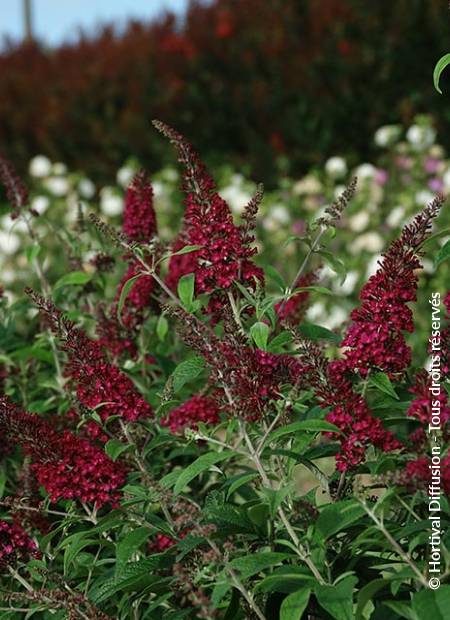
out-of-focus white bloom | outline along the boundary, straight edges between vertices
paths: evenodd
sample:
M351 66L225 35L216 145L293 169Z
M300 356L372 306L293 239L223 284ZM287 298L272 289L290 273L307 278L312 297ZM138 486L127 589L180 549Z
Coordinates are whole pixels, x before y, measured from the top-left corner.
M421 260L423 268L423 271L426 273L431 274L435 273L435 267L433 262L427 258L422 258Z
M382 258L383 257L379 254L371 257L367 263L366 276L368 278L375 274L379 267L379 263Z
M270 215L265 217L264 217L261 222L264 229L269 232L274 232L280 229L280 223L272 217Z
M349 218L348 223L350 230L357 232L363 231L367 226L369 222L370 217L367 211L360 211L354 215Z
M49 198L46 196L38 195L33 198L31 202L31 208L39 214L43 214L48 208L50 204Z
M53 176L45 179L45 186L51 194L57 197L61 197L66 195L68 193L70 186L67 178L60 176Z
M172 183L176 181L177 181L179 175L176 169L169 167L164 169L161 173L162 178L168 182Z
M364 250L373 253L380 252L378 251L382 250L385 244L383 238L376 232L370 231L358 236L350 247L350 251L354 254Z
M342 324L348 317L348 313L343 309L337 306L333 306L331 310L326 315L324 319L322 319L321 324L328 329L332 330L342 325Z
M135 170L128 166L123 166L118 170L117 175L117 180L118 184L124 188L128 187L135 174Z
M406 135L407 141L417 150L422 150L431 146L435 140L436 134L435 130L431 127L427 126L416 125L412 125L407 131Z
M61 162L57 162L53 164L52 169L52 173L57 176L62 176L66 174L67 174L67 165Z
M398 227L402 222L404 218L405 214L405 210L403 206L400 205L393 208L390 212L386 219L387 224L392 228Z
M282 224L286 224L291 221L290 215L288 210L282 205L274 205L270 210L270 214L274 219Z
M325 170L327 174L331 177L335 179L342 178L347 172L347 166L346 161L341 157L335 156L328 159L325 164Z
M101 210L105 215L110 216L117 216L122 212L123 208L123 201L122 197L115 193L114 189L108 186L103 188L100 192L100 206Z
M440 159L444 157L445 155L445 151L443 147L441 145L437 144L433 144L430 148L429 153L430 157L437 158L435 159Z
M242 174L238 173L234 173L233 175L232 173L230 180L230 184L235 185L242 186L245 180Z
M234 185L229 185L224 188L220 190L220 194L224 200L228 203L230 207L234 212L239 213L243 210L250 200L251 199L251 195L241 187L233 184Z
M402 129L396 125L386 125L381 127L375 132L374 137L374 141L376 145L382 147L386 147L392 145L398 138Z
M3 217L0 221L0 226L4 231L8 233L12 232L19 233L24 233L28 234L28 227L26 222L21 218L13 219L9 213ZM1 275L0 278L1 281Z
M20 246L20 237L12 232L0 231L0 254L11 255L16 253ZM2 277L3 279L3 272Z
M333 289L346 295L351 294L354 290L359 277L358 272L354 271L349 271L346 276L345 281L341 284L338 280L334 286L333 284Z
M6 268L7 269L2 269L1 275L2 281L3 284L8 285L14 283L17 278L17 274L18 275L16 271L12 269ZM8 298L8 301L11 302L11 298Z
M442 179L443 177L444 188L446 191L450 191L450 168L448 168L444 173Z
M308 307L306 315L307 315L307 319L313 322L316 321L324 316L325 311L325 307L323 303L321 302L317 302Z
M337 185L334 189L334 198L337 199L341 196L344 191L345 191L346 187L345 185Z
M421 190L415 194L415 200L418 206L424 206L428 204L429 202L433 200L434 196L430 191L426 190Z
M164 184L160 181L154 181L152 184L153 191L154 197L158 199L159 198L163 196L165 192L165 188Z
M88 178L84 178L79 181L78 186L78 190L81 196L86 199L90 199L94 196L96 188L94 183Z
M51 173L52 167L51 161L47 157L43 155L36 155L30 162L29 167L29 171L30 175L36 178L43 178L47 176Z
M368 163L364 163L357 167L357 168L355 172L356 177L360 180L368 180L373 178L376 172L376 169L372 164Z
M311 174L306 176L294 183L292 188L292 192L295 196L306 194L319 194L322 190L322 185L317 177Z

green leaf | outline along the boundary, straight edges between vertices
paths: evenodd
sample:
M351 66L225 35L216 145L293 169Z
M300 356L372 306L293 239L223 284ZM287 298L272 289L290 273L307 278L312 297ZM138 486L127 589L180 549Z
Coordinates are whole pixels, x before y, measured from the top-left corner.
M273 592L279 592L287 594L297 592L301 588L311 585L315 580L308 569L291 565L278 567L269 575L257 584L256 589L266 593Z
M163 314L161 314L158 319L158 320L156 328L156 333L160 341L163 342L168 332L168 322L166 318Z
M258 474L254 473L250 473L248 474L244 474L240 476L228 487L227 494L227 499L236 491L242 486L246 484L258 476Z
M305 588L287 596L282 603L280 610L280 620L301 620L303 612L304 612L308 604L311 592L310 588Z
M203 455L199 457L185 469L181 473L177 479L173 491L176 496L194 479L204 471L208 469L213 465L224 460L232 457L235 453L229 450L218 453L214 452Z
M399 398L395 391L389 378L386 374L382 372L378 372L370 376L369 381L370 384L378 388L379 390L396 399L399 400Z
M84 285L92 279L92 275L87 273L78 271L79 272L72 272L65 275L60 278L55 284L54 288L55 290L69 285Z
M270 278L270 279L274 281L283 292L286 288L286 284L283 278L279 272L273 267L273 266L269 265L265 268L265 272Z
M125 444L115 439L111 439L106 443L105 447L105 451L108 456L115 462L119 456L128 449L130 448L130 444Z
M389 583L387 579L383 578L379 579L376 579L370 582L360 589L358 593L357 602L357 607L356 611L355 620L363 620L364 616L363 615L364 610L367 604L374 599L374 595L380 590L388 587Z
M67 545L65 545L66 549L65 550L63 563L64 569L64 574L67 575L69 570L70 566L75 559L78 554L86 547L99 544L97 540L90 538L86 538L89 532L84 531L74 535L69 538L71 539L66 539Z
M315 594L320 606L324 609L336 620L354 620L353 609L353 590L358 580L355 576L348 576L336 584L331 586L315 584Z
M196 251L201 249L205 246L199 245L186 245L181 249L175 252L170 254L172 256L177 256L182 255Z
M335 294L334 292L329 289L325 287L319 286L306 286L308 287L304 287L296 288L293 292L294 295L298 292L307 291L316 292L327 295L334 296Z
M440 249L435 259L435 265L436 267L440 265L440 264L450 258L450 238Z
M422 590L414 595L412 606L419 620L427 620L431 618L434 620L445 620L448 616L450 608L450 585L442 585L436 590L428 589Z
M253 324L250 330L250 333L256 345L259 349L266 350L269 334L269 328L267 324L262 322L257 322Z
M122 320L122 312L124 305L126 299L134 283L145 274L139 273L126 281L123 286L120 294L119 299L117 306L117 316L120 324L123 325Z
M322 510L317 520L315 525L317 533L325 540L335 534L341 531L362 517L366 513L361 505L353 500L347 500L328 505Z
M198 355L182 362L177 366L172 375L174 393L180 391L183 386L190 381L198 377L204 368L204 359Z
M26 248L25 253L28 264L33 264L33 263L38 256L42 247L37 244L32 245Z
M341 432L339 428L333 424L321 419L311 419L298 422L295 422L276 430L269 435L268 442L269 443L285 435L295 433L302 431L315 432L328 432L339 433Z
M234 559L229 564L230 567L238 571L243 579L246 579L254 575L263 571L268 568L292 557L291 555L278 552L262 552L264 553L253 554Z
M188 311L191 309L194 296L195 282L195 273L190 273L183 276L179 279L177 288L178 296L184 308Z
M117 545L116 552L116 566L115 571L116 579L120 574L130 558L141 546L151 534L151 530L147 527L139 527L128 533Z
M312 340L318 340L322 339L329 340L337 344L339 344L341 340L340 336L336 334L328 329L319 325L304 322L299 325L298 329L302 336Z
M443 94L439 84L441 75L444 70L450 63L450 52L439 59L435 66L433 74L433 80L434 86L438 93Z
M321 250L317 253L324 257L325 260L330 267L340 278L340 283L343 284L346 278L347 270L345 265L342 260L338 258L330 252L326 250Z
M383 605L384 605L393 611L397 614L402 618L406 618L408 620L419 620L416 614L412 608L411 609L411 604L403 601L383 601ZM427 619L432 616L428 616Z

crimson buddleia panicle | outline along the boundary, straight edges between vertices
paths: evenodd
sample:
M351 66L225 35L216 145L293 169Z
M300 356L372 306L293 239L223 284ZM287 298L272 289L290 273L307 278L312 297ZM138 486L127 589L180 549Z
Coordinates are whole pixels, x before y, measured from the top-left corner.
M264 415L271 401L278 400L281 396L281 386L285 383L296 383L301 373L301 364L291 355L279 355L246 346L239 337L227 331L221 340L209 326L204 324L191 314L172 306L166 306L165 310L179 320L179 333L187 345L201 354L211 370L211 380L221 388L215 395L220 401L221 406L228 415L239 416L253 421Z
M124 355L132 359L136 357L137 353L136 345L132 333L119 323L116 313L109 317L103 304L97 308L97 316L96 333L99 343L104 349L110 353L113 359L117 359Z
M78 500L82 502L94 504L98 508L106 504L117 505L120 498L119 490L125 483L126 471L122 464L113 461L99 448L69 431L58 432L46 421L36 416L25 412L5 398L0 398L0 427L9 439L21 446L24 452L31 460L31 469L40 485L44 487L53 503L61 499L68 500Z
M139 394L130 378L115 365L107 361L104 356L101 342L90 339L84 331L75 327L74 323L66 319L58 309L50 302L41 296L27 289L27 291L40 310L48 320L52 330L61 340L61 348L68 354L68 362L65 371L75 388L78 400L82 405L89 409L95 409L103 421L116 414L126 421L132 422L150 417L153 413L151 406Z
M240 228L234 224L231 210L216 190L215 183L196 153L182 135L158 120L153 123L174 145L178 152L180 162L184 167L184 171L182 188L185 193L185 212L182 238L186 245L198 245L202 248L189 254L189 260L181 262L174 261L171 267L179 269L181 265L187 265L191 272L195 273L196 293L210 293L229 289L235 280L251 288L255 288L255 279L263 282L264 276L262 270L251 262L251 258L257 251L249 245L249 234L245 226ZM176 280L173 275L169 275L169 279Z
M149 243L157 233L156 215L154 210L153 201L153 190L149 179L145 171L141 171L135 175L126 191L122 230L129 242L145 243Z
M215 399L207 396L195 395L186 402L170 411L168 415L161 420L161 424L168 427L172 433L179 433L187 429L197 430L199 422L212 425L216 424L220 421L219 412L219 408Z
M428 493L428 486L432 481L432 466L430 458L424 455L407 462L404 471L400 476L400 482L406 486L412 492L421 489ZM444 493L450 497L450 452L440 461L440 485Z
M156 216L153 205L153 190L149 178L145 172L141 170L132 180L126 192L122 232L128 243L149 244L157 234ZM128 337L133 340L137 335L137 331L144 320L146 312L153 306L152 297L157 286L156 282L151 275L141 275L132 285L122 310L121 319L122 326L129 332ZM115 303L112 307L109 319L110 323L116 319L117 313L117 305L124 286L132 278L142 273L144 266L131 252L123 257L128 262L128 267L119 284L115 299ZM104 344L108 349L108 343L105 339ZM117 331L121 331L118 327Z
M29 205L29 198L28 191L20 178L17 174L14 168L10 162L0 155L0 182L4 187L6 192L6 196L12 210L11 217L14 219L20 215L21 209Z
M416 270L420 268L421 245L429 233L432 221L437 215L443 202L443 198L437 197L415 217L412 223L404 228L399 239L394 241L383 256L377 271L362 289L360 295L362 305L351 313L352 322L346 332L342 345L345 349L345 360L341 363L348 373L356 373L365 378L370 371L381 371L386 373L392 378L400 377L411 362L411 349L406 343L403 332L412 332L414 329L411 310L407 304L416 300L416 294L418 278Z
M4 571L8 566L15 567L18 562L26 562L31 558L38 558L40 555L36 543L32 540L24 529L19 525L15 523L11 524L3 520L0 520L0 570Z
M340 451L336 456L336 466L339 471L346 471L355 467L364 461L366 451L370 444L384 451L391 451L401 447L400 443L391 432L384 429L381 420L372 416L364 397L355 391L351 381L345 373L339 360L330 362L325 357L319 347L312 343L303 341L297 337L301 350L300 361L302 365L301 371L307 384L313 388L318 399L320 406L328 411L326 419L340 429L341 433L331 433L329 436L341 442Z
M146 311L150 310L153 304L152 300L152 296L155 292L156 286L156 282L151 275L143 274L134 281L127 295L122 311L121 321L124 326L131 332L138 329L142 323L144 319ZM119 283L115 300L116 304L112 308L117 312L117 304L124 286L132 278L142 273L143 267L138 260L130 260L127 270Z

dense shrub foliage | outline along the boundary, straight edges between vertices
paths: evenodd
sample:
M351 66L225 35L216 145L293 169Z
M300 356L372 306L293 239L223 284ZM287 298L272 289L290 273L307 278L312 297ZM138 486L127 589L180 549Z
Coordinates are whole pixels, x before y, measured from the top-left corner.
M448 147L448 105L433 90L429 69L447 48L447 6L439 0L364 2L357 0L240 0L216 0L212 2L193 2L182 24L170 17L147 25L131 24L123 35L108 29L96 37L50 51L35 46L9 50L0 56L0 141L8 157L21 167L38 151L107 180L116 162L126 159L133 144L133 153L147 166L160 165L163 143L149 139L149 118L163 117L189 133L209 160L217 159L217 152L249 165L254 175L272 184L277 163L297 173L328 155L356 150L365 159L373 130L383 122L410 121L416 112L434 112L441 120L444 140ZM410 49L415 49L413 67ZM208 117L208 123L197 122Z
M430 468L430 437L426 431L434 409L428 389L437 376L425 368L433 298L441 319L439 407L442 431L435 439L442 447L439 480L442 491L439 529L446 530L450 487L450 457L447 453L449 406L450 298L444 273L434 293L421 274L426 255L434 257L434 268L442 273L450 255L448 241L441 245L448 208L439 194L423 206L407 204L417 212L387 245L342 324L329 329L304 318L312 302L339 294L347 268L339 257L339 237L356 232L346 228L353 199L360 205L378 183L372 179L350 179L333 200L316 205L288 245L272 240L266 227L267 253L255 237L260 207L264 213L263 189L259 186L237 218L196 153L182 135L159 121L154 126L174 145L180 163L182 204L172 206L182 216L174 233L172 217L155 209L156 192L145 172L137 172L126 187L120 230L99 218L91 192L92 210L66 195L71 184L79 189L82 178L67 178L60 165L43 185L54 192L54 202L43 215L42 203L31 197L8 161L1 160L0 173L9 201L11 232L19 241L10 258L27 289L9 284L0 304L0 382L1 479L0 557L2 618L16 620L29 612L35 618L133 619L232 618L269 620L414 618L443 617L449 601L448 533L441 539L441 588L429 589L430 532L427 485L439 475ZM425 292L429 321L422 325L422 356L412 355L417 301ZM430 143L404 155L418 175L428 173ZM112 191L101 208L118 219L117 197ZM321 279L323 262L336 272L330 289ZM44 158L32 162L32 172L50 174ZM344 173L345 161L328 162L328 174ZM337 192L330 178L324 194ZM286 251L294 242L299 245L298 255ZM401 195L401 173L393 185Z

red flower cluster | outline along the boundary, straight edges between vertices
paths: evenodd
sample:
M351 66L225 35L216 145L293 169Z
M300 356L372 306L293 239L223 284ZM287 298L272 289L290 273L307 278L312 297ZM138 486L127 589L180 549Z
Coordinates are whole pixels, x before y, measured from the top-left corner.
M163 534L158 533L148 545L148 552L152 554L155 553L160 553L168 549L176 544L176 540L170 537Z
M28 561L30 557L39 557L39 553L36 544L18 524L10 524L4 520L0 520L0 569L4 569L7 566L15 566L18 561Z
M141 275L133 284L127 295L123 309L121 318L123 324L129 332L133 333L142 323L144 319L145 311L151 307L152 301L152 294L155 292L156 282L152 276L148 275ZM116 303L119 299L122 291L127 281L134 277L143 271L143 267L138 260L131 260L129 264L126 272L122 278L117 291L116 298ZM113 309L115 315L117 308L114 304Z
M406 464L405 471L401 478L402 483L413 489L421 488L426 489L432 481L432 477L431 462L427 456L421 456L415 460L410 461ZM450 496L450 452L442 460L440 464L440 481L441 487L446 495Z
M83 330L76 328L74 323L65 319L53 304L27 288L28 293L41 311L49 321L51 329L57 334L62 341L62 349L68 353L68 363L66 367L66 373L75 385L78 400L81 404L90 409L98 409L98 413L103 421L114 415L120 416L127 421L135 421L140 418L145 418L152 415L152 408L139 394L130 378L121 371L117 366L107 362L103 354L101 343L90 339Z
M77 499L85 503L94 503L98 508L107 503L115 505L119 502L120 496L118 490L125 482L125 470L122 465L114 462L101 450L91 444L86 440L78 437L66 430L61 436L51 438L55 449L58 444L58 460L53 460L34 463L32 469L38 481L46 490L50 497L51 501L56 502L60 499L70 500Z
M384 430L381 420L373 417L363 397L355 392L351 380L355 373L365 378L371 370L385 372L392 377L401 375L410 362L410 350L401 331L413 331L412 312L406 304L416 299L417 276L414 271L421 266L418 258L421 246L431 227L431 221L438 213L443 200L438 197L416 217L411 225L405 227L399 239L393 242L385 254L378 270L363 288L360 295L362 306L352 312L353 322L348 329L342 344L346 348L343 359L328 363L321 372L314 372L314 360L311 364L312 378L323 405L332 408L325 418L340 428L344 435L337 438L341 440L341 452L337 457L337 468L342 471L362 463L367 445L373 445L385 451L397 450L401 445L389 431Z
M168 416L161 420L161 425L169 427L172 433L176 433L188 428L195 430L198 428L198 422L202 422L206 424L216 424L220 421L219 414L219 408L216 401L211 397L195 395L185 403L171 411Z
M156 285L155 279L148 275L143 275L134 282L124 305L121 318L122 325L118 322L117 313L117 303L127 281L142 272L143 266L131 253L124 257L128 263L128 267L120 282L114 303L107 315L103 309L101 320L97 331L101 345L115 358L125 353L133 357L136 353L134 342L136 331L143 322L145 313L151 306L152 298ZM149 179L145 171L140 171L133 179L126 192L122 230L128 242L146 244L150 242L157 234L156 216L153 205L153 190Z
M114 505L119 501L120 495L118 490L125 482L125 468L119 463L113 462L101 449L94 446L88 441L79 437L68 431L60 433L55 430L44 420L36 416L24 412L4 398L0 400L0 427L9 439L17 443L31 459L31 469L37 480L46 490L52 502L56 502L60 499L75 499L85 502L93 502L98 508L107 503Z
M124 209L122 230L129 242L149 243L157 232L156 216L153 205L153 190L150 182L145 172L141 171L134 177L127 190L125 198L125 205Z
M133 422L140 418L145 418L152 415L152 408L140 395L129 377L116 366L107 362L104 357L99 343L88 338L86 334L81 330L71 327L65 338L63 347L68 353L69 357L66 372L76 386L77 397L80 403L90 409L98 409L97 412L103 420L115 415L121 416L124 420Z
M5 188L7 199L12 210L11 217L15 220L20 214L21 209L29 204L29 198L28 191L22 181L17 174L14 168L10 162L0 155L0 182Z
M196 274L196 293L212 293L230 288L234 280L247 286L254 287L256 279L263 281L263 272L249 260L257 251L249 246L248 231L235 226L230 208L217 192L212 178L207 172L202 162L182 135L159 121L154 121L155 126L178 148L179 160L185 167L183 182L183 190L186 194L185 203L186 207L183 231L178 244L202 246L200 250L188 254L189 258L182 261L172 259L169 269L168 281L173 286L182 274L180 268L187 268Z
M343 433L343 439L341 435L336 436L341 442L341 451L336 457L336 466L339 471L345 471L358 465L364 460L366 450L369 445L373 445L384 451L392 451L402 446L390 432L385 430L380 419L372 416L369 408L363 396L354 391L352 383L345 375L345 368L340 360L329 363L326 370L327 380L318 391L323 407L332 407L326 417L329 422L336 425Z

